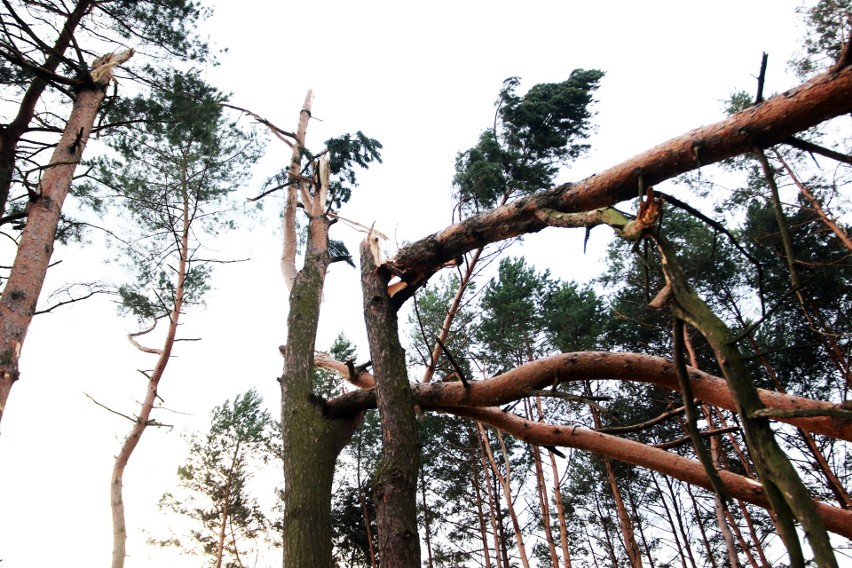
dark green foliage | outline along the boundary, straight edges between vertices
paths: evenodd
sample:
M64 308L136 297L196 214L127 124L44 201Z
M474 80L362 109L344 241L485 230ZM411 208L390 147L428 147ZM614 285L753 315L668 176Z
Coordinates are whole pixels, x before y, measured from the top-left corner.
M208 45L194 34L199 21L209 17L211 10L199 2L192 0L117 0L119 1L98 3L98 10L104 14L95 21L100 25L106 23L113 30L132 45L145 44L157 47L176 57L197 61L203 60L208 54Z
M355 269L354 261L348 249L342 241L333 239L329 239L329 244L328 246L331 262L344 262Z
M544 315L541 308L548 297L551 280L548 271L540 274L533 268L527 265L523 258L506 258L500 262L497 278L486 285L481 299L482 319L475 335L482 347L481 356L488 366L490 373L501 372L537 358L546 350L543 331Z
M350 199L352 190L357 184L355 166L366 169L373 162L381 163L381 153L382 145L377 140L370 138L359 131L354 134L344 134L325 141L325 146L329 156L329 167L331 175L336 177L331 180L328 194L330 202L338 209Z
M838 388L845 390L846 386L838 382L837 368L832 355L831 342L836 342L844 353L848 348L850 331L852 327L852 264L849 254L825 228L814 212L801 203L786 220L791 232L800 283L800 293L806 300L811 319L805 316L796 297L790 294L790 280L774 213L764 201L754 200L749 204L743 235L752 252L767 268L765 280L767 303L780 306L770 318L758 328L757 343L770 354L766 356L778 370L777 376L784 388L792 392L816 398L831 399Z
M550 187L560 166L582 154L589 146L579 142L588 137L592 127L590 122L592 115L589 107L593 101L592 94L597 88L603 75L600 70L573 70L566 82L534 85L523 97L515 93L520 81L516 76L505 80L498 98L495 127L482 133L477 146L457 155L454 183L459 201L468 212L491 208L499 204L502 199L527 194Z
M251 541L264 540L270 522L255 498L248 490L249 482L257 468L275 458L280 451L277 428L269 412L263 409L263 401L253 389L214 408L211 414L211 427L205 435L194 435L190 438L189 457L184 465L178 468L179 490L176 494L166 493L159 506L172 510L193 520L198 528L191 531L192 538L206 555L216 557L223 528L225 523L224 566L240 566L237 555L245 553ZM252 548L261 545L255 542Z

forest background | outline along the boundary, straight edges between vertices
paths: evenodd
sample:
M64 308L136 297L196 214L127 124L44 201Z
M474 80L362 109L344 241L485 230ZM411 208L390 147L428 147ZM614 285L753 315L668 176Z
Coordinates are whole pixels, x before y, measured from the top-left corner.
M505 77L520 75L524 87L563 80L573 68L598 68L607 72L595 96L598 128L588 140L593 150L560 176L560 180L578 180L680 133L723 117L722 101L737 89L753 90L762 51L770 54L766 93L775 93L796 84L785 63L800 47L804 32L792 2L716 3L711 9L664 2L602 8L533 3L520 10L508 3L413 6L328 3L271 8L265 3L221 3L201 30L218 46L228 48L219 65L204 71L205 79L231 95L231 102L259 113L285 128L293 124L307 87L317 94L308 145L341 132L362 130L384 144L383 163L362 174L345 216L376 226L392 237L387 252L439 229L451 222L453 165L457 151L470 147L493 118L494 97ZM95 407L84 392L115 408L132 407L142 384L136 369L151 365L125 339L134 322L116 317L115 306L108 298L97 298L35 318L22 362L22 377L13 390L0 435L0 485L12 488L0 512L0 559L12 566L107 562L111 536L107 487L110 468L127 423ZM181 345L161 391L166 406L182 413L168 417L176 431L150 433L134 457L126 481L128 506L137 527L154 527L168 522L156 505L163 492L175 486L175 472L187 449L177 432L204 429L211 407L254 386L277 416L279 356L287 304L278 266L280 251L279 202L275 197L214 246L218 257L250 261L217 267L206 308L189 311L182 333L203 341ZM584 254L581 234L556 234L551 230L529 237L510 251L558 277L586 282L599 273L607 238L597 230ZM318 346L327 347L341 330L362 350L365 346L357 271L335 264L326 287ZM85 244L58 248L45 292L73 281L122 282L121 267L102 263L111 255L98 234L90 234ZM273 139L251 177L239 181L239 194L248 197L258 194L264 178L288 159L288 150ZM164 552L145 546L145 534L135 531L128 566L145 565ZM361 234L340 234L354 252Z

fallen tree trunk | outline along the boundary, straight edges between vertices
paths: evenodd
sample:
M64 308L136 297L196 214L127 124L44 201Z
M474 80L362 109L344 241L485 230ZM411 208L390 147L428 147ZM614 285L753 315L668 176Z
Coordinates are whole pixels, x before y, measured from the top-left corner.
M847 66L827 72L797 87L737 113L723 121L696 129L668 141L587 179L574 184L566 184L522 198L488 212L473 216L400 249L395 257L386 263L409 285L400 299L408 297L443 265L465 253L491 243L542 230L549 225L546 214L548 210L569 213L585 212L609 206L636 196L640 183L646 187L713 163L751 151L756 147L764 148L784 141L795 134L831 118L852 112L852 66Z
M505 373L485 380L469 382L469 388L459 382L419 384L412 385L412 392L415 403L423 408L472 407L500 406L526 396L530 390L536 390L562 383L584 380L621 380L647 383L679 391L676 369L673 362L665 358L631 353L589 352L578 352L557 355L530 362ZM735 411L734 400L724 380L688 366L689 377L695 397L714 406ZM326 415L330 417L350 416L367 408L375 407L375 393L371 389L373 377L363 372L356 380L363 390L350 392L326 403ZM786 417L779 413L777 419L808 431L852 442L852 420L836 416ZM786 411L834 412L839 408L834 404L758 388L759 396L768 409ZM347 377L344 363L332 364L327 357L316 357L317 365L337 370Z

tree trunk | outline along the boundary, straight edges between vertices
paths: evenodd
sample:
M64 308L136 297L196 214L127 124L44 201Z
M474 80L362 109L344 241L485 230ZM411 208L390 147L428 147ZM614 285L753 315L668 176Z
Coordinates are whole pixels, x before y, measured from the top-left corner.
M105 95L105 88L111 80L113 67L132 57L131 50L97 59L92 66L93 79L78 92L64 131L39 184L38 195L32 196L27 206L28 219L20 240L15 260L0 299L0 409L0 422L13 384L19 377L19 361L24 340L33 316L49 265L62 206L70 188L75 170L88 140L98 111Z
M309 220L307 249L303 269L296 275L291 289L288 319L287 343L282 349L284 356L284 370L281 379L281 421L285 486L284 491L284 567L289 568L311 567L332 568L331 491L336 458L353 432L354 420L329 420L323 417L322 403L313 393L313 358L324 280L329 261L327 248L329 222L324 216Z
M607 477L616 507L619 523L627 554L632 568L642 568L641 553L635 538L635 534L633 528L633 523L629 515L621 495L614 472L611 461L607 458L603 457ZM596 429L601 430L601 422L598 410L594 407L590 406L591 411ZM584 390L587 397L592 397L589 381L584 381Z
M16 162L16 152L18 143L27 130L35 114L36 106L48 84L45 78L36 76L29 85L22 99L16 116L6 127L0 130L0 218L5 213ZM75 31L82 19L95 3L95 0L79 0L69 14L57 39L40 68L46 74L55 73L63 59L64 53L70 45ZM78 155L82 154L82 146ZM74 130L75 135L80 130Z
M376 472L376 504L380 565L386 568L420 568L420 547L416 511L416 495L419 464L419 441L412 396L407 374L405 354L399 342L397 312L390 299L387 288L390 275L375 265L369 241L365 240L361 246L361 273L364 313L376 386L377 402L382 430L382 456Z
M511 472L505 446L499 430L497 432L503 452L507 470L505 477L501 474L494 457L491 448L485 429L481 424L477 424L493 472L501 485L515 534L519 553L524 568L529 568L529 563L522 532L520 525L514 506L510 487Z
M476 465L476 458L471 457L471 481L474 491L476 506L482 543L483 563L488 568L492 568L490 558L490 553L488 543L488 535L485 521L485 517L482 502L482 493L480 488L479 475L478 469ZM478 452L474 449L471 455L473 456Z
M568 543L567 522L562 497L560 483L560 478L556 460L556 456L553 451L549 451L549 455L551 464L553 479L555 504L557 516L559 524L560 537L560 541L563 552L563 568L571 568L571 556Z
M169 314L169 326L156 364L149 377L146 393L138 415L115 460L111 480L111 500L113 523L113 545L112 568L123 568L125 562L127 533L123 497L123 475L132 454L146 429L152 423L151 414L158 396L157 389L169 362L175 341L184 299L189 254L190 210L187 189L183 186L182 230L179 236L180 240L179 259L175 284L175 295L171 312Z

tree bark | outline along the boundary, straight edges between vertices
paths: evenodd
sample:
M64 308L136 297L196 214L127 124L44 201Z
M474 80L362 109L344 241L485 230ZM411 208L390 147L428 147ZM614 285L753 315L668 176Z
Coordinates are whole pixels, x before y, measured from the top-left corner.
M419 463L419 442L413 402L407 371L404 351L399 342L397 313L388 293L389 273L376 267L369 243L366 239L361 246L361 273L364 313L376 386L377 404L381 423L382 439L382 456L376 472L376 507L380 565L386 568L420 568L420 547L416 513L416 494Z
M589 212L636 196L639 173L646 188L683 173L750 151L755 147L766 147L780 143L791 136L826 120L852 111L852 66L848 66L822 74L797 87L737 113L723 121L697 129L659 145L637 156L575 184L566 184L520 199L491 211L471 217L402 248L388 263L401 273L403 280L409 284L408 296L443 265L465 253L490 243L537 231L549 226L547 211L567 213Z
M36 107L49 82L42 76L35 76L29 86L22 99L15 117L5 128L0 129L0 218L5 212L15 168L17 147L20 140L27 130L35 114ZM46 74L54 74L64 58L64 53L70 45L76 28L95 3L95 0L79 0L72 11L68 15L59 36L47 55L44 62L39 67Z
M415 403L424 408L438 408L464 406L497 406L515 401L526 396L529 390L539 390L560 383L588 380L622 380L646 383L677 391L679 387L674 364L669 359L640 354L605 352L575 352L547 357L525 364L505 373L480 381L470 381L468 388L459 382L418 384L411 387ZM735 410L734 400L724 380L694 368L687 368L695 397L716 407ZM376 405L375 391L369 389L374 384L369 374L365 373L358 378L361 389L328 401L327 414L331 417L352 415ZM789 423L808 431L852 442L852 421L827 415L795 418L778 417L779 421ZM838 409L838 405L763 389L756 389L765 407L786 410L809 410L830 412ZM327 367L347 373L343 364L328 364Z
M99 58L92 65L91 78L78 93L64 131L39 184L38 195L32 196L27 206L28 218L22 234L13 266L0 299L0 411L1 421L12 385L19 377L19 360L24 340L33 316L49 265L62 206L70 188L75 170L88 140L98 111L105 95L105 89L112 78L112 69L132 57L132 49L128 51Z
M446 407L444 411L461 416L465 416L492 426L528 443L544 446L563 446L579 449L656 471L674 478L712 491L710 480L700 463L635 441L624 439L579 427L534 423L496 408ZM754 480L723 470L718 473L732 497L766 508L770 506L762 485ZM852 539L852 512L820 502L812 502L828 530Z
M313 394L313 356L325 275L329 262L327 247L329 222L324 216L309 220L307 250L303 269L297 273L291 289L286 346L282 348L284 356L284 369L281 379L281 421L285 486L284 491L284 567L289 568L303 567L332 568L331 492L336 457L352 434L355 420L330 420L323 417L321 401Z

